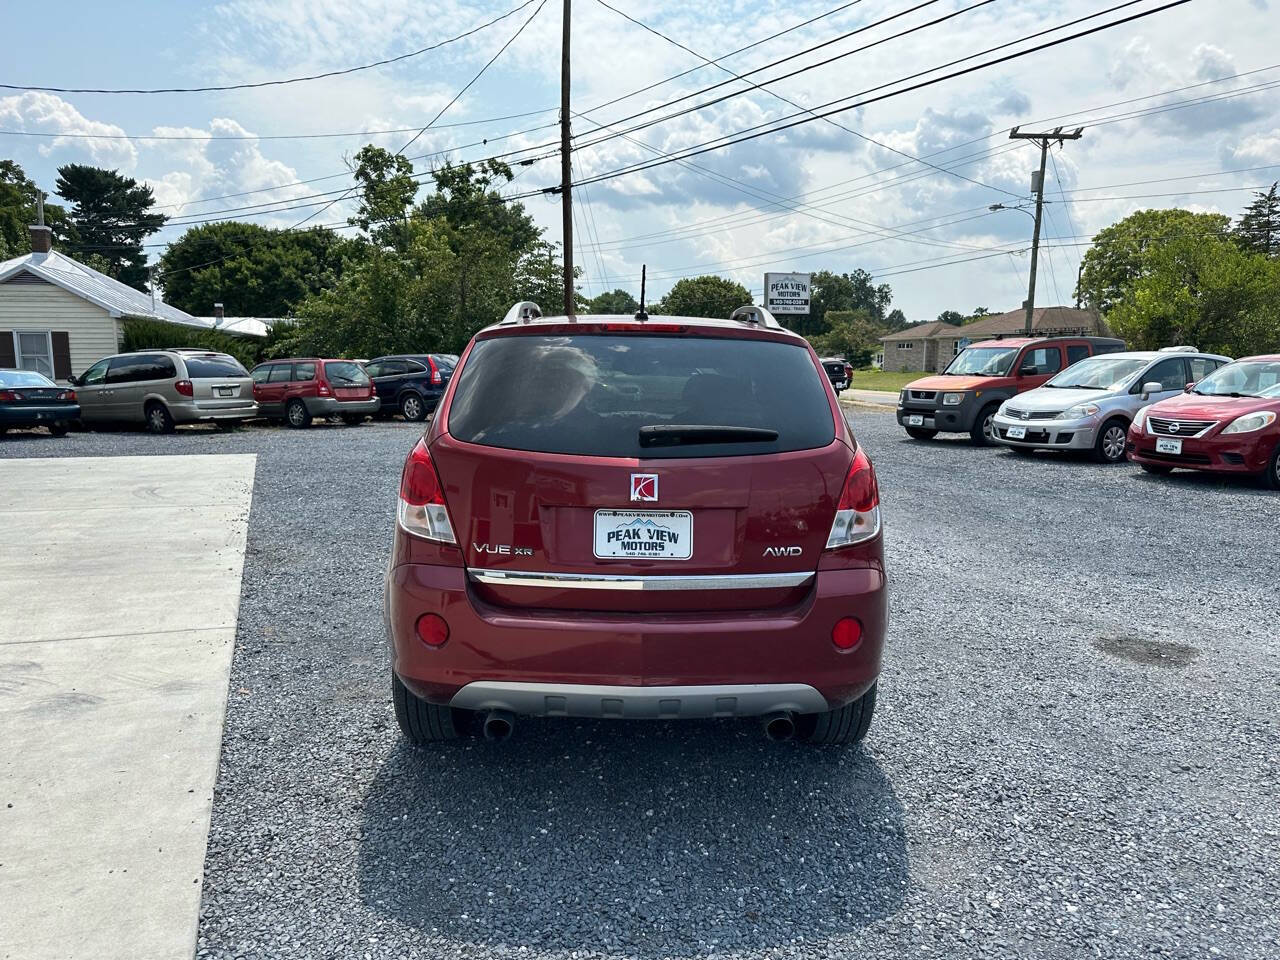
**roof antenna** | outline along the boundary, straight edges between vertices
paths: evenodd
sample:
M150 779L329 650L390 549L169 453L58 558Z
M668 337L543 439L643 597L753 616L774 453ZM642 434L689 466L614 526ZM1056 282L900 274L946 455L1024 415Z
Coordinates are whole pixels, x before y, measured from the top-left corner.
M649 316L645 309L645 298L647 265L642 265L642 273L639 308L636 313L634 318L637 320L647 320Z

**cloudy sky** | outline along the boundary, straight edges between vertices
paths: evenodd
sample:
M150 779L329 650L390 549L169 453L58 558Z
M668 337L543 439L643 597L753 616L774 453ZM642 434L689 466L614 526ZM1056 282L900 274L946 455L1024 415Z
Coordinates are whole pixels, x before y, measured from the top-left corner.
M1253 188L1280 178L1280 86L1280 17L1270 0L1197 0L1137 21L905 93L894 91L1161 5L1164 0L1137 0L1108 15L1025 39L1117 5L1123 0L861 0L608 2L667 37L651 34L595 0L575 0L573 92L576 179L589 179L788 117L811 122L578 189L575 249L588 295L619 286L638 292L640 265L648 264L651 298L682 276L710 272L731 276L759 295L765 270L867 269L893 286L895 304L916 322L946 309L1014 309L1025 296L1031 217L988 206L1026 204L1035 150L1007 139L1013 124L1086 126L1084 138L1052 153L1038 303L1069 303L1083 245L1095 231L1136 209L1176 205L1237 215ZM542 146L556 138L561 0L534 1L491 27L395 64L305 83L222 92L119 95L0 89L0 150L51 192L59 164L78 161L112 167L151 184L163 211L177 221L236 216L274 226L344 222L349 208L325 205L350 183L344 161L366 141L397 149L440 111L533 14L528 26L478 81L405 151L420 172L439 162L524 150L510 194L556 184L560 162ZM10 35L0 81L17 87L104 88L194 87L257 82L349 68L450 40L522 3L388 0L228 0L219 4L65 2L58 5L56 30L44 5L22 3L5 13ZM539 196L523 201L551 239L560 240L559 200ZM847 105L895 94L821 120L801 111L823 104ZM764 90L705 63L752 44L720 63ZM175 224L150 240L171 241L185 229ZM836 58L773 84L767 80Z

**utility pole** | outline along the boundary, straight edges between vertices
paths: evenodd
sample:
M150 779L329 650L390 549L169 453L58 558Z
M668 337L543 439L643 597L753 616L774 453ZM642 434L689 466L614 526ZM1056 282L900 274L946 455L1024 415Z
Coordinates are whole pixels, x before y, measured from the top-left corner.
M564 275L564 311L566 316L573 317L576 311L574 287L572 200L571 193L571 161L570 60L571 0L563 0L560 125L561 129L561 175L563 255Z
M1030 267L1029 290L1024 307L1025 311L1024 334L1028 336L1032 335L1038 262L1038 254L1042 222L1045 171L1049 146L1055 141L1061 146L1067 140L1079 140L1082 136L1083 128L1077 128L1071 132L1065 134L1060 126L1050 132L1040 133L1022 133L1016 125L1010 132L1010 139L1035 141L1039 143L1041 148L1040 164L1038 173L1033 179L1032 187L1036 197L1035 219Z

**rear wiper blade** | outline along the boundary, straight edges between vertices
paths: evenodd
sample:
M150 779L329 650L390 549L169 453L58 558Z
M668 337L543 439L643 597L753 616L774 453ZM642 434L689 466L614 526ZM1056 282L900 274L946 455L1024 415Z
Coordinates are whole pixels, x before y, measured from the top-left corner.
M644 448L699 444L771 442L778 440L779 432L770 429L725 425L687 424L660 424L641 427L639 431L639 445Z

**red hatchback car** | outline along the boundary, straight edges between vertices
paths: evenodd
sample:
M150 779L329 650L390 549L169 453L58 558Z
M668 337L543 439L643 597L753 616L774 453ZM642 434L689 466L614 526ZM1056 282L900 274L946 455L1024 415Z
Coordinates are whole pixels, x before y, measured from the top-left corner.
M872 464L851 434L817 357L807 343L757 307L741 308L728 320L610 316L544 318L527 302L476 336L464 354L433 422L404 464L393 550L386 577L385 615L393 656L393 699L402 732L415 743L454 738L478 718L490 739L509 735L516 715L628 718L764 717L768 735L836 745L862 739L872 718L886 626L886 589L878 489Z
M1169 473L1173 468L1256 475L1274 489L1280 489L1280 354L1245 358L1223 366L1195 385L1188 385L1187 392L1144 408L1132 421L1127 440L1128 458L1150 473Z

